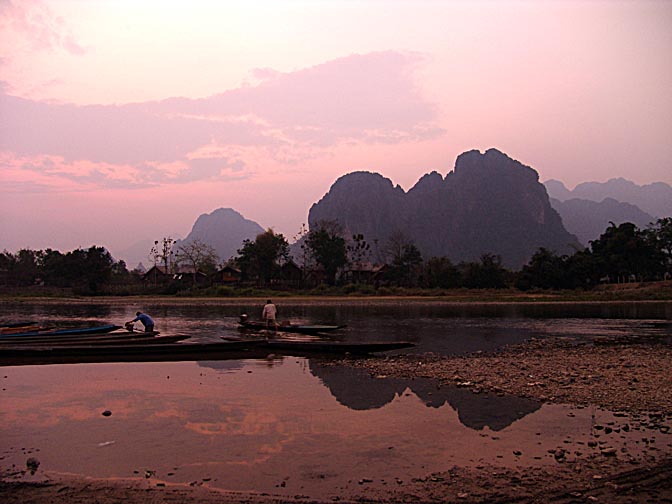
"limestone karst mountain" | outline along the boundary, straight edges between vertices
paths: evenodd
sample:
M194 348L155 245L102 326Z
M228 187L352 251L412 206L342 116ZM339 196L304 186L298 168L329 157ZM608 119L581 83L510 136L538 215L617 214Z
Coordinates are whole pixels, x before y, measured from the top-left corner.
M244 239L253 239L265 230L259 224L244 217L238 212L230 208L220 208L208 214L203 214L198 217L193 226L191 231L182 242L188 242L197 239L212 246L218 254L220 261L226 261L237 254L237 250L241 248Z
M425 258L445 255L455 262L477 260L486 252L500 255L505 266L516 268L521 267L540 246L561 253L570 253L580 246L577 239L564 228L559 215L551 206L545 187L540 183L537 172L495 149L490 149L484 153L474 150L462 154L457 158L454 170L443 177L437 171L425 175L407 192L379 174L364 172L350 173L338 179L323 198L310 208L309 224L312 229L321 220L336 220L350 233L362 233L369 243L383 244L396 233L402 233L416 244Z

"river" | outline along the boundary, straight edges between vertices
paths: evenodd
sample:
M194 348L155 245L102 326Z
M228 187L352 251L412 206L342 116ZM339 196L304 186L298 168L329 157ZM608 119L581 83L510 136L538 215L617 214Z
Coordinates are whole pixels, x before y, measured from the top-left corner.
M21 474L26 480L69 475L109 478L136 478L148 485L180 484L205 485L232 491L256 492L316 498L366 494L367 488L381 488L456 466L522 467L557 463L548 451L559 446L582 451L595 435L594 425L617 425L636 421L603 409L541 404L529 399L491 394L479 394L427 380L378 377L323 359L273 355L263 359L137 363L74 364L3 367L0 373L2 407L0 411L0 466L5 473L24 468L30 456L41 461L36 475ZM456 354L488 350L532 338L561 337L570 340L626 335L670 335L671 303L573 304L517 305L513 304L461 305L437 302L308 302L277 300L280 320L348 324L338 338L347 341L410 341L417 344L411 351ZM139 309L152 315L161 334L193 333L196 341L214 341L239 334L236 322L239 313L259 314L259 302L147 303L117 301L113 304L40 302L3 303L1 320L33 320L55 326L126 322ZM635 429L611 441L634 457L651 456L638 444L643 431Z

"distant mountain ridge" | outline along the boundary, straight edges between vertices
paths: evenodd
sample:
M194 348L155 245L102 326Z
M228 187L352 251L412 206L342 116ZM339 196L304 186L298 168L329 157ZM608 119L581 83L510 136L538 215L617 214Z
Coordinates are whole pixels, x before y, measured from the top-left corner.
M141 271L146 270L148 266L152 264L151 254L151 250L154 245L154 239L146 238L137 242L132 245L113 254L116 259L123 259L126 263L128 270L137 269ZM169 236L179 239L179 235L173 234Z
M400 232L414 241L425 257L446 256L455 262L477 260L485 253L493 253L501 256L504 265L517 268L523 265L540 246L562 253L569 253L580 246L577 239L565 230L557 212L551 207L546 190L539 181L537 172L496 149L489 149L484 154L474 149L457 157L454 170L443 178L437 171L426 174L407 192L380 174L365 172L355 172L340 177L321 200L312 206L309 213L309 225L312 229L320 220L337 220L351 233L362 233L369 243L384 243L395 233Z
M606 198L600 202L576 198L561 201L551 197L550 202L553 207L560 215L566 229L577 237L584 246L588 246L590 241L598 239L612 221L616 226L626 222L632 222L641 229L646 227L649 223L654 222L654 217L632 204L620 202L612 198Z
M544 183L550 197L562 201L575 198L598 202L602 202L606 198L612 198L617 201L634 205L655 218L672 216L672 186L663 182L659 182L643 185L638 185L631 181L621 178L613 178L605 182L585 182L578 185L571 191L559 180L549 180Z
M258 234L263 233L264 229L257 223L244 217L238 212L231 208L219 208L208 214L203 214L198 217L193 226L191 231L183 241L187 243L197 239L213 247L223 263L237 254L238 249L242 247L243 241L247 239L254 240Z

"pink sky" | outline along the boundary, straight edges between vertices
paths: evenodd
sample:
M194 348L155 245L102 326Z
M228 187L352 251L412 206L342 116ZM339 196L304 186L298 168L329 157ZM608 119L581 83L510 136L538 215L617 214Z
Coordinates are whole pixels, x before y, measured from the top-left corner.
M672 183L672 1L319 1L262 1L0 0L0 250L55 248L64 251L102 244L116 255L139 240L186 235L198 216L224 206L292 238L307 219L308 210L340 175L357 170L377 171L408 190L427 171L449 172L461 151L494 147L538 170L541 180L560 179L570 187L584 181L624 177L641 184L657 181Z

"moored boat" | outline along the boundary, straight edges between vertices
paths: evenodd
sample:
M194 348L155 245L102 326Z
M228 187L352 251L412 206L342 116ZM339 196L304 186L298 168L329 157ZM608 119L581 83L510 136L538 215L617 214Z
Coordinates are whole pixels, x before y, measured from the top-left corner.
M304 352L319 353L341 353L363 354L403 349L413 347L415 344L408 342L352 342L330 341L300 341L298 340L268 339L263 346L272 350Z
M38 326L37 322L31 321L24 321L22 322L0 323L0 331L14 329L20 329L25 327L34 326Z
M364 354L412 347L413 343L401 342L378 342L358 343L317 341L269 340L259 338L250 340L241 339L217 342L197 343L181 343L167 342L163 344L146 344L146 342L108 345L54 345L50 346L26 345L9 346L0 348L0 366L57 363L94 362L140 362L194 360L219 360L267 358L271 355L293 355L297 356L322 355ZM158 337L153 340L163 339Z
M17 333L6 334L0 335L1 339L20 337L51 336L81 335L100 334L108 333L123 328L118 325L109 324L99 326L80 328L48 329L50 330L30 330Z
M0 349L10 346L23 345L69 345L123 342L129 340L145 340L154 339L160 334L158 331L146 332L125 332L85 335L45 336L25 337L0 339Z
M38 325L33 326L29 326L11 327L0 328L0 335L11 335L24 333L29 332L35 332L46 329Z
M242 319L238 322L242 329L247 329L256 331L260 331L264 330L286 332L308 334L317 334L327 332L332 332L345 327L345 325L323 325L319 324L303 325L297 325L285 322L279 323L277 327L272 326L267 326L265 322L250 321Z

